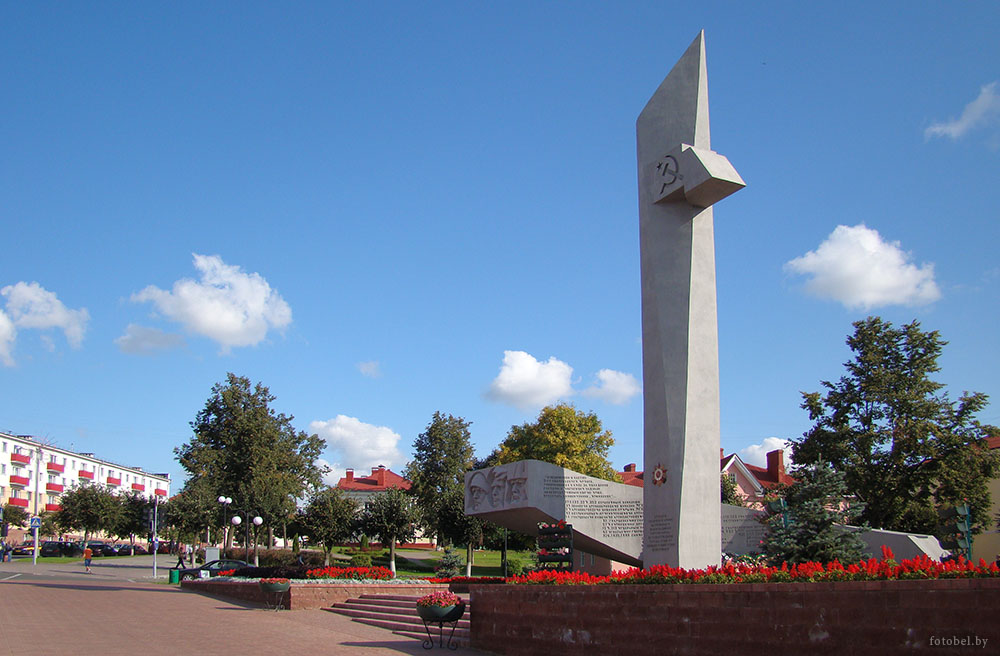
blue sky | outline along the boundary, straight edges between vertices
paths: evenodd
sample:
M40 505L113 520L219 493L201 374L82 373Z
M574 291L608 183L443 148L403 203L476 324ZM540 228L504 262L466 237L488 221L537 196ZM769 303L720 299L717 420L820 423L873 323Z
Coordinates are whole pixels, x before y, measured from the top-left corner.
M706 31L713 148L727 156L748 184L715 210L723 446L756 462L775 439L798 437L809 425L799 395L841 375L851 322L875 313L897 324L916 319L948 340L939 377L953 394L981 390L995 399L980 419L1000 425L998 310L1000 215L1000 7L995 3L693 3L688 7L658 3L94 3L62 5L2 2L0 9L0 211L5 239L0 273L0 430L36 435L57 445L184 478L171 450L190 438L189 423L229 370L266 384L298 428L325 436L334 473L385 464L399 471L435 410L469 419L478 456L489 454L513 425L534 419L543 404L563 399L598 414L617 439L610 456L616 466L642 461L641 344L634 122L644 104L699 30Z

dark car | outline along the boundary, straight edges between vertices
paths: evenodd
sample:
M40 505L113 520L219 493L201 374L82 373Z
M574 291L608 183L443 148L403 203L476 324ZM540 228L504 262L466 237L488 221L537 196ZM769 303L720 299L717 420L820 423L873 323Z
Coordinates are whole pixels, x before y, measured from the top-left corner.
M47 541L42 544L38 555L45 557L55 557L64 555L63 552L63 543L56 541Z
M142 547L138 545L123 544L118 546L117 553L118 556L126 556L146 554L146 550Z
M206 577L200 572L208 572L207 576L211 577L218 576L221 572L241 568L248 567L247 563L240 560L222 559L208 562L201 566L196 568L188 568L179 570L179 576L180 580L191 580Z
M82 542L76 541L62 541L61 546L62 556L69 556L71 557L82 556L84 548Z
M111 545L107 543L99 541L92 541L87 543L87 547L91 549L94 557L103 556L117 556L117 550Z

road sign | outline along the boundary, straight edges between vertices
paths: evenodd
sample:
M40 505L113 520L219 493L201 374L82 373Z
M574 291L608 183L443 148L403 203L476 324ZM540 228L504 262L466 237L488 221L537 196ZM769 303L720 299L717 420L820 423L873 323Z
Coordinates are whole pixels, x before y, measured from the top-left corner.
M41 517L35 516L30 519L30 523L29 528L33 530L41 528Z

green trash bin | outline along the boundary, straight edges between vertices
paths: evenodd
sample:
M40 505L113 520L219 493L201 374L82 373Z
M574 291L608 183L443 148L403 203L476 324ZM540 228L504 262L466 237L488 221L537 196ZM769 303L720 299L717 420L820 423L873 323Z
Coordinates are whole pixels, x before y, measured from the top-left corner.
M179 583L180 571L176 569L170 569L169 572L169 576L168 580L170 584L174 584Z

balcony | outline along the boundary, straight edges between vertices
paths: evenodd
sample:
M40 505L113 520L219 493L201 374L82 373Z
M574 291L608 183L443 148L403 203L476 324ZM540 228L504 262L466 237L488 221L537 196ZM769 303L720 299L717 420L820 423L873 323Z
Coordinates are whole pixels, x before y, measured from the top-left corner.
M28 499L13 498L9 498L7 502L9 505L16 506L24 508L28 507Z
M45 488L47 492L53 492L60 493L64 491L64 486L61 484L47 482Z
M30 455L26 454L15 453L11 453L10 461L13 463L30 464Z
M10 485L15 486L19 486L24 487L28 485L30 481L28 477L12 475L10 477Z
M140 491L141 492L145 490L145 486L142 484L134 483L131 485L131 489L136 491Z
M45 506L45 511L52 512L57 512L62 510L62 506L58 504L46 503Z
M93 471L80 470L78 473L79 478L84 479L93 480L95 475Z
M49 461L46 465L48 471L53 472L64 473L65 469L65 465L64 465Z
M154 494L158 496L164 497L167 495L167 491L164 489L160 488L156 488Z
M108 476L106 480L107 484L111 486L121 486L121 478L117 478Z

